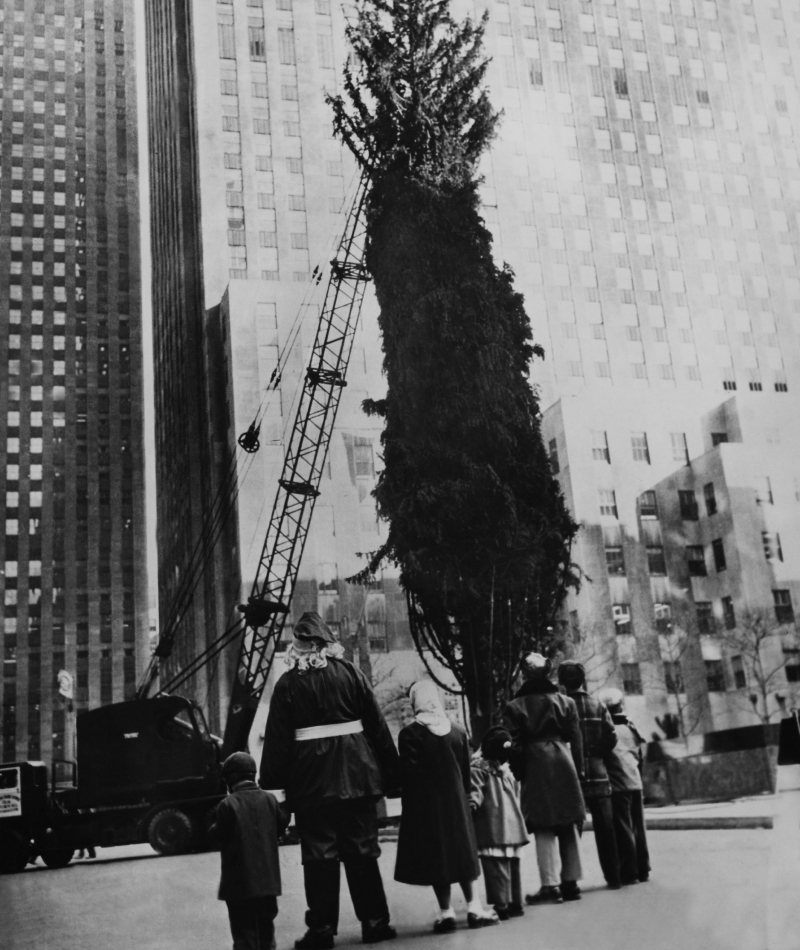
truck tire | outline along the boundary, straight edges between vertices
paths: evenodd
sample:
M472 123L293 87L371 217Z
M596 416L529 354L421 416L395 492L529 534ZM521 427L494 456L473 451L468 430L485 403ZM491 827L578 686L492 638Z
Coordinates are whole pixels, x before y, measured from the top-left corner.
M165 808L155 814L149 822L147 835L148 841L154 850L163 855L175 855L185 853L190 850L193 842L193 830L191 822L187 815L181 810L173 808Z
M25 868L29 860L31 849L30 843L21 836L13 832L0 840L0 874L21 873Z
M74 849L70 848L63 848L54 850L41 852L42 859L46 866L51 869L58 869L66 867L72 860L74 853Z

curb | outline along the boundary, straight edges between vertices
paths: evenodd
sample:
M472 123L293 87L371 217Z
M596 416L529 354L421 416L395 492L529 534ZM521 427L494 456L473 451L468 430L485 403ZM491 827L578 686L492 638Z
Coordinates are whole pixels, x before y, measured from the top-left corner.
M645 820L646 829L662 831L671 830L681 831L692 830L732 830L773 829L773 816L741 816L693 817L647 817ZM587 821L583 830L593 830L592 821Z
M773 826L773 816L740 816L736 817L724 816L702 818L698 817L677 817L648 817L645 822L647 830L652 831L732 830L747 830L762 829L771 830ZM389 826L382 829L379 834L379 840L388 842L397 840L398 835L397 828ZM591 819L584 824L584 831L594 831Z

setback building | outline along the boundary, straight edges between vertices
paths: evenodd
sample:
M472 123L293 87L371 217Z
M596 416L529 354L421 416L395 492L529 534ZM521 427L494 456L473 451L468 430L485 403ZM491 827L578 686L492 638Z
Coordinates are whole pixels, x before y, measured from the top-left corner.
M4 368L0 390L0 450L3 454L5 520L0 532L3 600L2 760L73 758L68 739L72 713L131 696L147 645L147 590L145 549L142 360L133 0L9 0L0 6L2 137L0 156L0 350ZM58 694L57 675L62 669L73 677L73 703Z

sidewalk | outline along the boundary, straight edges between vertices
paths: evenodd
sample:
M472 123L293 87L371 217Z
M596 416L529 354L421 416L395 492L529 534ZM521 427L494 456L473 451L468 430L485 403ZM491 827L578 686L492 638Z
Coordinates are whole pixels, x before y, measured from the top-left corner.
M647 829L655 830L772 829L779 809L778 795L771 794L712 803L698 802L646 808L645 812ZM389 799L387 803L387 824L382 833L383 840L393 840L397 835L397 826L401 811L399 799ZM592 830L591 818L587 818L585 830Z

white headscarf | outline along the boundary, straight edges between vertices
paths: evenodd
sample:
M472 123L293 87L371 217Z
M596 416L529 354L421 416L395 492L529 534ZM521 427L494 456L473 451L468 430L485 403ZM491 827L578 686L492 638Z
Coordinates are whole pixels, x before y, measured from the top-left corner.
M441 736L447 735L451 728L451 723L445 712L439 692L435 684L428 680L422 680L414 684L409 691L409 695L416 722L426 726L434 735Z
M311 669L318 669L326 667L328 656L339 658L345 651L340 643L326 643L318 639L306 640L293 637L292 642L285 655L286 668L290 670L297 667L299 673L304 673Z

